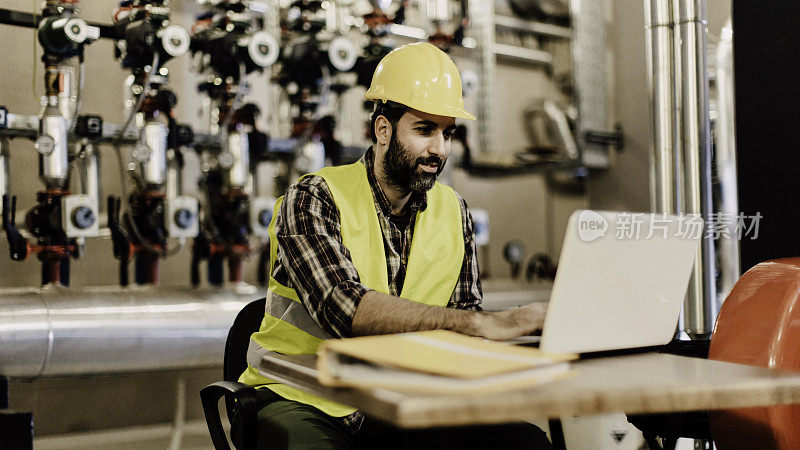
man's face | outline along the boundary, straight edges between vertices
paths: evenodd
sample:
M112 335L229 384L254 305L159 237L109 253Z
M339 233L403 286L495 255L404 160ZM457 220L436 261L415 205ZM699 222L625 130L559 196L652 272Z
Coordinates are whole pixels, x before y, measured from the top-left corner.
M455 119L451 117L439 116L410 109L401 117L392 133L386 153L383 158L381 167L388 184L399 191L422 193L431 189L442 170L450 153L452 137L455 130Z

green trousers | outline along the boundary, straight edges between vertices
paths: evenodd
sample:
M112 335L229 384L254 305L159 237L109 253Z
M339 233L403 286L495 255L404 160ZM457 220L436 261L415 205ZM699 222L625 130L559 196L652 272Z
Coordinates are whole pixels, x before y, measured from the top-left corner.
M439 428L416 430L403 430L374 419L366 418L359 431L353 435L340 419L332 417L311 406L285 399L266 389L260 389L257 428L259 450L290 449L316 450L343 449L533 449L553 449L544 431L529 423ZM234 415L231 433L235 445L240 448L241 436L238 415Z

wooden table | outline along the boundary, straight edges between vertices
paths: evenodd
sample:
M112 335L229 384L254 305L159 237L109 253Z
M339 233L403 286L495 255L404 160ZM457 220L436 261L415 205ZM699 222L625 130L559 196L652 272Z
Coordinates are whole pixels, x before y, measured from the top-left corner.
M497 423L536 418L599 414L612 412L647 413L800 403L800 373L771 370L729 363L657 353L585 359L572 364L577 373L569 378L521 390L481 395L436 396L413 394L383 389L332 388L320 385L316 378L316 356L285 356L274 354L265 356L259 368L262 375L329 399L356 407L365 413L403 427L411 428L486 423Z

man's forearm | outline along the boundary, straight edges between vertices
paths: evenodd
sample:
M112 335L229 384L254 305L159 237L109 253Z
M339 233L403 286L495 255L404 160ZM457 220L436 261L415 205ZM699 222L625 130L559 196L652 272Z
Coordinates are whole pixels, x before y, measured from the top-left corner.
M546 311L546 304L535 303L521 308L499 312L476 312L422 304L370 290L361 298L352 321L351 331L355 335L385 334L438 329L446 329L466 334L481 336L492 339L510 339L534 332L542 327Z
M352 321L352 331L354 335L366 335L383 334L440 329L446 329L468 334L477 335L481 313L477 312L427 305L407 300L375 291L369 291L361 299Z

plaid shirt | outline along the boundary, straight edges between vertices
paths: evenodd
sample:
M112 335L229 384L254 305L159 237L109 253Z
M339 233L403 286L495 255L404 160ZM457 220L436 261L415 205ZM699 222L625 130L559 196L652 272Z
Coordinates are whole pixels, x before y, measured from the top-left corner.
M349 251L342 242L339 212L328 186L321 176L311 175L303 178L287 190L276 220L277 258L271 275L276 281L295 290L313 319L329 334L336 337L350 337L353 316L363 295L371 290L360 282L359 275L351 259ZM427 207L427 194L412 194L405 208L403 217L392 216L390 203L379 186L373 172L374 152L371 147L360 160L366 167L380 225L383 235L390 294L398 297L402 291L417 212ZM473 222L465 201L459 195L465 252L458 280L447 307L475 310L480 310L482 295L474 236ZM360 413L345 419L345 423L353 430L357 430L361 422Z

